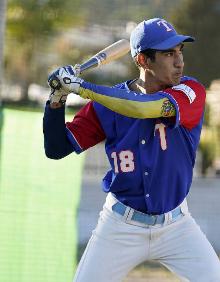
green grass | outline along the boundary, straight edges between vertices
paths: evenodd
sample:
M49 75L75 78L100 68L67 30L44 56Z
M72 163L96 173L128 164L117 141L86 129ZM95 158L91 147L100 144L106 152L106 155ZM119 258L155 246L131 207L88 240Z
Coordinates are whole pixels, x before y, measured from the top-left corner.
M5 109L4 114L4 122L2 134L1 163L0 202L0 281L9 282L66 282L71 281L77 262L77 232L76 215L80 197L80 190L84 156L79 156L72 154L64 159L57 161L48 159L44 156L42 126L42 113Z

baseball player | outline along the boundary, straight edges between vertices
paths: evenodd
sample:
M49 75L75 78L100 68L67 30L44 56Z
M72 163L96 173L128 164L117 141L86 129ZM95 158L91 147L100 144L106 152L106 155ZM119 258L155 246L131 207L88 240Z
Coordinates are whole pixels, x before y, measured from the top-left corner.
M188 211L186 199L192 181L193 169L203 121L205 98L205 89L195 78L183 76L184 63L183 58L184 43L195 41L192 37L178 34L170 23L161 18L154 18L140 23L133 31L130 38L131 54L140 74L138 78L121 83L113 87L108 87L89 83L78 77L77 67L68 66L59 68L49 76L49 80L56 78L62 85L60 90L51 89L51 95L46 105L44 117L44 130L45 152L49 158L60 159L73 152L80 153L104 140L106 151L111 167L103 179L103 189L107 194L106 201L95 229L79 264L74 281L79 282L111 282L122 281L129 271L139 264L147 260L156 260L173 272L183 281L203 282L220 281L220 266L219 259L205 236ZM65 102L68 94L72 92L91 100L77 113L72 121L65 123Z

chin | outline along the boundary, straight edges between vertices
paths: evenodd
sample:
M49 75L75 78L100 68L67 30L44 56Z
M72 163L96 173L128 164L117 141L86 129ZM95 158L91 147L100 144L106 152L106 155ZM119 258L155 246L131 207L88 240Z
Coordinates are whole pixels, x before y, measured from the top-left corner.
M172 84L172 86L174 86L180 84L181 80L181 77L180 77L173 79Z
M162 89L168 88L176 85L180 84L181 78L182 77L177 77L169 79L168 79L162 83L161 82Z

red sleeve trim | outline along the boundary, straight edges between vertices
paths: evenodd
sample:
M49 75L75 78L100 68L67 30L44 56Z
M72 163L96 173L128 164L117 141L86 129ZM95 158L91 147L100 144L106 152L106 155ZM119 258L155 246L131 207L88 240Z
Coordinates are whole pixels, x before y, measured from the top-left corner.
M180 123L180 124L189 129L191 129L197 125L198 125L203 114L204 110L206 94L205 87L196 81L192 80L189 80L171 88L165 90L164 93L165 92L172 96L176 102L179 109Z
M102 128L100 123L93 106L93 102L90 102L84 106L75 116L72 122L68 122L67 121L66 126L68 129L72 134L81 148L85 150L97 144L105 139L106 137L105 133Z

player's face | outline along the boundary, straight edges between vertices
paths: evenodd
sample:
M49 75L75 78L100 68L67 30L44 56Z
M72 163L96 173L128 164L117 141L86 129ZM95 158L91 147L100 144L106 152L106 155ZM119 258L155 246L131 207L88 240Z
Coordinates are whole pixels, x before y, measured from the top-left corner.
M155 82L162 88L167 88L165 87L176 85L180 83L180 80L183 73L184 64L183 57L183 44L181 44L171 49L163 51L157 51L155 55L155 61L151 62L149 66L152 74L154 77Z

